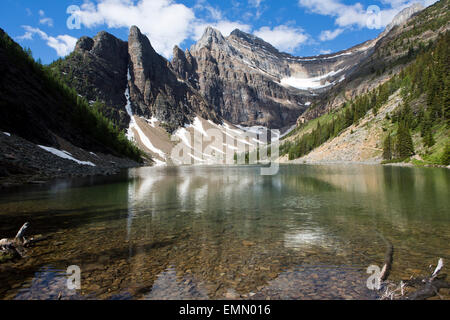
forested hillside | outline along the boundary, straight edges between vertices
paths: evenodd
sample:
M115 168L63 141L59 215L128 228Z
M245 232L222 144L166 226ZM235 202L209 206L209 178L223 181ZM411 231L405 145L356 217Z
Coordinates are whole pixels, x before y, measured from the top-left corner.
M310 123L299 126L281 146L281 155L289 155L289 160L300 158L324 143L338 136L346 129L357 123L370 112L376 115L378 111L388 100L390 96L399 90L401 94L402 104L395 112L387 115L383 126L385 137L380 143L383 147L383 156L386 161L404 161L417 154L423 163L449 165L449 117L450 95L449 91L450 59L449 50L450 36L448 31L439 37L437 41L421 42L410 46L406 55L391 61L383 67L383 72L391 72L398 65L412 61L400 72L391 76L390 80L370 91L344 103L342 107L333 110L313 121L314 126ZM415 29L405 34L418 33Z
M96 105L90 106L87 101L78 95L74 89L70 88L61 81L58 76L49 69L33 59L30 53L24 50L9 37L4 31L0 29L0 72L2 76L0 82L2 97L0 101L0 129L13 133L31 142L48 146L58 147L57 137L62 138L76 146L88 150L108 153L140 161L141 153L132 143L128 141L124 133L110 121L101 115Z

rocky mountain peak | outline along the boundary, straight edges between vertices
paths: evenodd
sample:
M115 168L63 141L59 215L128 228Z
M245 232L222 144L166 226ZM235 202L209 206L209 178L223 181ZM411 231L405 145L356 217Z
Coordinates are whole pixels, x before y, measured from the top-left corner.
M175 46L172 62L168 61L153 49L148 38L140 32L139 28L134 26L130 29L128 45L130 76L129 87L130 100L132 104L132 108L136 114L146 117L155 117L166 124L169 130L173 130L191 121L196 114L208 119L218 120L212 109L201 96L186 80L190 80L191 71L193 67L182 50Z
M173 49L173 59L184 59L186 58L185 53L186 52L183 52L176 44Z
M115 62L118 58L122 61L127 60L127 43L117 38L111 34L103 31L97 34L93 39L94 43L90 51L95 55L112 62Z
M401 11L394 17L392 21L386 28L382 34L382 36L386 35L389 31L391 31L394 27L402 25L410 18L415 14L425 9L425 8L422 4L418 3L414 3L414 4L406 8Z
M134 52L136 53L139 51L145 51L141 53L147 54L151 54L152 55L157 54L156 52L151 45L151 44L149 40L146 36L141 33L140 29L136 26L132 26L130 29L128 41L129 50Z
M148 38L142 34L138 27L132 26L130 29L128 43L128 50L130 62L130 71L132 78L134 81L134 85L141 96L141 100L145 100L146 82L151 73L152 57L156 55L156 53L152 47ZM131 92L134 93L133 86ZM145 104L147 100L142 103Z
M229 45L226 39L219 30L218 30L210 26L205 29L204 35L200 39L191 49L192 52L195 51L197 52L204 48L211 50L218 50L223 51L229 54L232 54L232 49Z
M249 45L253 47L264 49L272 53L279 54L279 51L269 43L260 38L248 33L242 31L238 29L236 29L230 34L229 38L231 39L240 40L245 42Z
M82 36L77 42L75 47L75 51L79 51L77 52L84 51L90 51L94 45L94 40L91 38L86 36Z
M178 46L175 46L173 50L173 57L171 62L171 66L174 71L178 74L181 79L189 81L195 88L196 84L194 80L193 75L195 67L195 62L189 51L187 49L184 53Z

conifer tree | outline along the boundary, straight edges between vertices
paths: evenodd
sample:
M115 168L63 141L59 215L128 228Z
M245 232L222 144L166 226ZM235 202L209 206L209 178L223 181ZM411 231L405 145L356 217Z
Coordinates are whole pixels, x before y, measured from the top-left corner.
M402 122L399 123L398 128L396 146L396 154L398 158L403 159L412 156L414 153L414 148L412 138L408 127L406 123L402 121Z
M385 139L383 145L383 159L386 160L391 160L392 158L392 143L391 134L389 131L389 133Z
M441 160L441 164L447 166L449 166L450 164L450 143L447 143L442 156Z
M423 140L426 147L431 147L435 144L435 140L434 140L431 128L428 128L426 132Z

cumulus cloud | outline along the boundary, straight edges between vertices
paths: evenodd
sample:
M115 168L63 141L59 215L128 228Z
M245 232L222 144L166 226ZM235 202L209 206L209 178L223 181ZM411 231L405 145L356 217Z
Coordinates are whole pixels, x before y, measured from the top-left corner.
M81 6L81 10L73 14L79 16L82 24L87 27L95 27L101 25L106 25L110 28L128 28L133 25L137 25L143 33L147 35L155 49L161 54L166 57L170 57L174 46L179 45L184 41L188 39L196 40L201 37L205 28L210 25L218 29L225 34L229 33L235 28L241 28L248 31L251 29L250 26L237 22L230 21L222 17L222 13L217 9L211 6L205 1L200 1L192 8L187 7L172 0L141 0L137 1L127 0L100 0L95 3L88 0ZM207 20L197 18L195 14L195 10L207 10L209 14Z
M182 4L178 4L170 0L141 0L136 3L130 0L99 0L96 5L90 1L86 1L81 7L80 11L73 13L79 16L82 24L87 27L95 27L101 25L106 25L110 28L116 28L129 27L136 25L148 36L156 50L166 56L170 56L174 45L179 44L189 37L191 25L195 20L195 15L193 10Z
M245 32L251 32L252 28L250 25L236 21L231 21L225 18L220 10L209 5L207 1L202 0L197 2L197 3L194 7L197 13L201 12L207 14L203 14L203 19L197 19L192 23L191 28L191 32L190 39L195 40L199 40L208 26L210 26L220 31L224 36L228 36L234 29L239 29Z
M50 27L53 27L53 19L45 16L45 12L43 10L39 10L39 14L40 18L39 23L40 24L46 25Z
M59 35L55 37L49 35L43 31L38 28L34 28L30 26L23 26L26 32L23 36L18 37L19 40L32 40L34 35L37 35L47 43L47 45L55 50L58 56L63 57L71 53L75 47L77 40L77 38L72 37L68 35Z
M338 36L343 33L344 29L340 28L338 28L334 30L328 30L322 31L319 37L320 40L323 41L327 41L335 39Z
M266 26L254 31L255 35L270 43L280 50L291 53L293 52L308 40L308 36L304 32L304 30L300 28L292 27L285 25L281 25L271 28Z
M386 27L391 22L395 15L405 8L410 6L415 3L419 2L426 6L433 4L436 0L381 0L387 7L380 10L377 14L377 24L372 23L373 14L370 9L370 7L366 8L361 3L357 3L350 5L342 3L340 0L299 0L298 4L302 7L307 8L310 12L322 15L330 16L335 18L335 24L342 28L354 26L361 28L375 28L380 29Z

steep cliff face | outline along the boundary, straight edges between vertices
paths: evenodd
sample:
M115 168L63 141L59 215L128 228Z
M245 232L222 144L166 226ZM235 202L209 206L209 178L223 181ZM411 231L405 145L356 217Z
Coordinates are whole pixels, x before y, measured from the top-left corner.
M142 34L137 27L132 27L130 31L128 44L130 61L130 77L129 81L130 95L131 100L135 113L150 118L155 117L160 121L167 124L172 131L179 127L191 122L196 115L215 121L219 121L218 117L205 100L189 83L175 73L172 69L169 62L155 51L152 47L148 38Z
M406 8L399 12L394 18L389 25L388 25L380 36L382 37L388 34L394 27L403 25L404 24L414 15L419 12L425 9L423 5L419 3L416 3Z
M336 54L305 58L299 58L280 52L270 44L259 38L238 30L233 31L226 39L219 31L208 27L203 36L186 54L178 53L177 58L172 64L181 76L187 74L193 83L207 100L223 118L233 123L250 126L255 125L261 125L276 128L281 128L295 124L297 117L305 111L317 95L326 91L353 71L354 67L370 54L375 42L372 41ZM180 69L180 61L185 61L187 55L191 56L196 60L189 67Z
M245 57L229 39L224 38L220 32L212 28L207 28L204 35L189 53L195 58L196 66L193 76L196 86L207 100L221 116L232 123L250 126L255 125L262 125L280 128L289 124L290 119L295 119L304 110L302 98L292 93L277 82L277 78L259 66L268 63L255 57L258 63L252 63L251 57Z
M68 85L72 87L89 101L94 101L99 100L105 103L107 107L103 111L107 117L113 120L123 128L127 127L130 119L123 107L126 103L124 93L127 83L128 51L127 43L106 32L100 32L92 39L88 37L84 37L80 38L73 53L63 60L59 60L51 65L57 70Z
M181 74L185 71L183 77L174 72L170 63L153 49L148 38L136 27L131 27L128 42L123 41L105 32L101 32L94 38L83 37L79 40L73 53L66 58L59 60L52 64L52 68L59 73L64 81L81 95L91 102L99 100L106 105L102 110L105 115L116 122L123 129L127 129L131 119L125 108L128 102L124 91L129 88L131 108L134 114L148 118L156 118L163 123L168 131L172 131L179 127L192 122L195 116L200 116L218 122L219 120L214 110L191 84L187 74L191 74L195 62L192 56L182 53L178 56L184 58L179 63L177 71Z
M111 123L94 112L86 102L82 101L70 90L60 84L46 67L37 63L0 28L0 86L1 90L0 109L0 186L23 182L75 175L111 174L117 172L119 167L134 166L138 163L119 157L140 158L139 152L116 131L111 129ZM82 45L93 45L92 41L85 39Z
M93 39L84 37L80 39L74 53L64 60L56 63L68 84L90 100L101 99L107 106L106 115L120 124L122 128L127 128L130 121L130 113L125 113L125 105L129 104L131 110L134 115L157 119L171 132L189 123L197 116L215 121L226 120L234 124L246 126L260 125L272 128L285 128L293 126L300 115L313 118L323 113L329 107L324 107L332 96L338 96L335 101L345 101L345 97L334 94L349 83L349 79L360 78L361 73L374 68L374 64L369 65L382 42L413 14L421 10L420 5L403 10L378 38L337 53L312 57L297 57L281 52L262 39L238 30L234 31L226 38L218 30L208 27L200 41L184 52L175 46L172 62L167 61L153 49L149 40L137 27L131 27L128 43L102 32ZM129 102L125 97L125 91L129 89ZM310 108L316 105L320 108Z
M197 83L198 85L198 77L195 71L197 67L196 61L187 49L184 53L178 46L175 46L173 52L173 57L171 63L172 68L178 75L182 79L189 82L194 88L198 88Z

